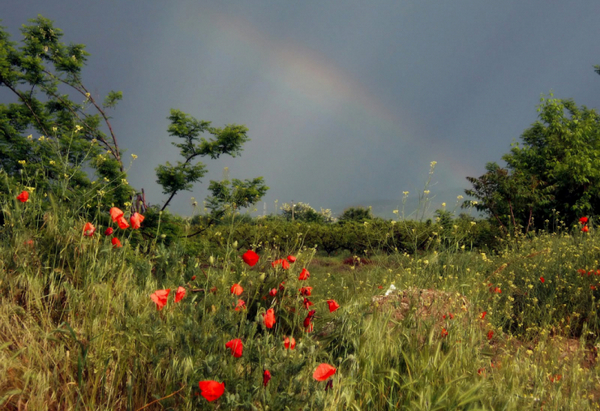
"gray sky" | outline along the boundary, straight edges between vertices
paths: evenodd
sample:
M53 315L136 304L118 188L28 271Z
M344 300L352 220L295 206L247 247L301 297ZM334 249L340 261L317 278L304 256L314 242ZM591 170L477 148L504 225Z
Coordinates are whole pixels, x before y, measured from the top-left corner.
M191 214L190 196L204 200L209 180L222 178L224 167L229 167L231 177L243 179L263 176L270 189L265 199L268 213L274 212L275 202L300 201L339 212L351 205L373 205L380 214L388 216L401 204L403 190L415 199L427 179L431 161L438 161L430 188L434 208L442 202L455 205L457 195L470 186L464 177L482 175L486 162L499 160L526 128L536 120L539 97L552 91L557 98L572 98L580 105L599 107L600 81L592 66L600 63L600 2L596 0L565 2L542 0L368 1L186 1L130 0L126 1L20 0L0 7L0 17L15 41L20 41L20 26L40 14L53 20L64 33L63 42L84 43L90 55L84 74L85 85L101 98L110 90L122 90L124 99L111 114L121 148L139 156L128 173L133 187L145 189L148 202L162 205L166 199L156 182L155 167L168 161L177 162L178 153L167 133L169 108L178 108L199 119L212 121L214 127L232 123L247 125L250 139L239 158L204 159L210 173L190 192L182 192L172 201L171 211L182 214ZM0 103L13 98L0 89Z

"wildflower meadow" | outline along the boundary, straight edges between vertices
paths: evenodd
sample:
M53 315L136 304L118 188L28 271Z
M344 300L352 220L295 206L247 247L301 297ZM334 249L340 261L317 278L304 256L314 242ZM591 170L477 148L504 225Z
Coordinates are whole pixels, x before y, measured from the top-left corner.
M185 240L167 246L156 240L135 240L145 217L113 207L96 220L84 221L71 205L52 200L31 187L7 196L2 205L4 221L0 242L1 264L1 402L3 409L87 410L200 409L328 409L596 409L600 394L596 364L599 327L597 298L600 292L600 246L591 220L584 218L576 225L524 238L506 238L495 251L442 246L414 253L369 251L369 256L329 256L304 242L301 234L285 248L272 243L238 250L234 235L228 235L220 252L209 255L193 255ZM235 218L223 231L235 232Z

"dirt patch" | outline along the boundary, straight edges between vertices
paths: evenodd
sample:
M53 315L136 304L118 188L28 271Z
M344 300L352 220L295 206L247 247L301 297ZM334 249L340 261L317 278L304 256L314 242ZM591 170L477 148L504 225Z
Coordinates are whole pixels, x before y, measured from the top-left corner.
M352 257L345 258L342 263L345 265L352 266L356 266L369 265L373 263L373 261L365 257L361 257L354 256Z
M392 318L398 321L404 320L410 313L416 320L434 319L434 322L442 323L445 319L452 319L460 313L468 311L470 305L466 298L460 294L431 289L409 288L405 290L388 290L387 295L374 296L372 299L374 307L380 311L393 311Z

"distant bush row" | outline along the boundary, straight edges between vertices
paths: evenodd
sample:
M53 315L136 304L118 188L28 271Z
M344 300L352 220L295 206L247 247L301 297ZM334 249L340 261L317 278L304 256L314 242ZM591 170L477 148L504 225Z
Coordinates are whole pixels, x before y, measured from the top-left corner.
M232 221L221 221L217 224L207 218L201 217L185 220L167 213L160 214L149 211L144 226L139 234L166 243L179 242L194 255L209 255L222 253L227 244L237 249L278 250L285 252L303 247L316 247L317 251L328 256L341 254L368 255L381 253L404 252L411 254L421 251L456 249L490 249L496 247L500 233L489 221L476 221L471 217L462 215L454 219L442 214L435 219L421 222L408 220L396 221L373 218L362 222L352 221L342 221L333 223L290 221L280 216L269 216L262 218L251 218L247 216L239 215Z

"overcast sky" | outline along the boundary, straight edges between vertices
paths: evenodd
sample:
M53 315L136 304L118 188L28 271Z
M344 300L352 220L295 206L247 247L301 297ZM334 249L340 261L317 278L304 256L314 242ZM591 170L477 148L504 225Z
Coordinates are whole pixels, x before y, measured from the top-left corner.
M178 160L178 152L167 133L169 109L176 108L219 127L233 123L247 125L250 139L239 158L204 159L209 172L192 192L182 192L172 201L171 211L182 214L191 214L191 197L204 200L209 180L222 178L224 167L229 167L231 177L243 179L263 176L270 189L265 199L268 214L274 211L275 202L305 201L315 208L330 208L339 213L347 206L372 205L387 215L401 204L403 190L414 199L427 180L430 162L438 161L430 188L434 207L443 201L453 205L468 183L464 177L482 175L486 162L498 161L527 127L536 120L539 97L552 91L557 98L572 98L580 105L600 107L600 77L593 70L593 65L600 64L600 0L565 2L543 0L365 1L189 1L129 0L125 1L13 0L0 6L1 24L20 42L20 26L40 14L52 20L64 33L63 42L84 43L90 55L83 80L100 100L111 90L123 91L124 99L111 114L120 147L139 156L129 171L129 182L138 189L144 188L149 203L162 205L167 198L156 183L155 166ZM13 98L0 88L0 103Z

